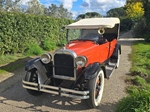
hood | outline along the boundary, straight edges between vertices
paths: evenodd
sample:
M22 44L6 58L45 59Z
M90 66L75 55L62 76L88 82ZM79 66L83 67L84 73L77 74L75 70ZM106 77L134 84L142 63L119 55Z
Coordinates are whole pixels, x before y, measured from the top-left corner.
M91 50L89 49L95 48L93 47L97 46L94 42L90 41L84 41L86 40L82 41L80 40L79 42L78 40L76 41L71 42L66 46L66 50L67 49L74 51L77 55L78 56L82 54L83 56L84 52L89 51Z

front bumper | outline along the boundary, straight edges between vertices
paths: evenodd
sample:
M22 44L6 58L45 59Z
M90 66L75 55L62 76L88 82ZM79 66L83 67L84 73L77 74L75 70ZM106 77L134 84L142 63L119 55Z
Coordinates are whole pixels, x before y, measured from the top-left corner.
M23 86L24 88L32 90L44 92L54 94L56 95L68 97L80 99L88 99L89 97L89 91L80 91L69 89L64 88L60 87L58 87L47 85L40 84L26 81L22 80Z

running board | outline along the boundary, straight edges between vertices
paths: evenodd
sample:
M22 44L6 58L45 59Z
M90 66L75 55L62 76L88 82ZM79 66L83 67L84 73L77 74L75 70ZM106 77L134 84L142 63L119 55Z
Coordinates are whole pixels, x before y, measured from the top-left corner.
M116 67L116 62L109 62L109 63L106 67L106 77L109 79L113 73Z

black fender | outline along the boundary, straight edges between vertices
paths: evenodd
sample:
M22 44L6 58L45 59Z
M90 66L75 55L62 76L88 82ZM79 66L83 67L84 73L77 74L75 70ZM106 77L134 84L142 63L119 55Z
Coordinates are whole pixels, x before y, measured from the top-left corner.
M37 62L38 64L40 60L40 58L35 58L30 60L26 63L25 68L26 69L24 70L29 71L35 68L38 68L37 64L38 66Z
M85 80L89 80L97 76L98 73L101 68L104 72L105 76L106 79L106 73L105 66L100 64L100 63L97 62L89 65L85 68L84 69L79 76L73 85L72 88L75 88L78 84L82 84Z
M97 76L98 73L97 72L102 68L103 69L104 68L103 65L99 64L101 63L96 62L96 63L91 64L86 67L84 71L84 78L87 80L91 79Z
M29 72L34 69L34 71L35 69L38 76L38 83L40 84L44 84L48 79L47 72L48 72L45 66L41 61L40 58L34 58L36 59L32 59L27 62L25 68L26 71Z
M111 57L112 58L118 59L118 50L121 55L121 45L120 44L116 44L115 48Z

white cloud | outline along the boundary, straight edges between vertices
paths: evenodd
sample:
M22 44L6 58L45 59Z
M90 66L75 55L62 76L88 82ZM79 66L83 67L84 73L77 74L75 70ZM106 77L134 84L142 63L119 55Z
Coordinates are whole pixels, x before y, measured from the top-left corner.
M74 2L78 1L76 0L60 0L60 3L61 1L64 7L65 8L69 10L70 11L72 9L73 3Z
M115 8L119 7L124 6L124 5L126 1L127 0L83 0L83 1L82 5L81 5L84 10L84 11L89 10L91 10L93 12L97 12L101 14L101 15L105 15L107 11L113 8ZM86 5L87 4L89 5Z
M74 19L80 14L76 11L72 11L71 14L72 12L73 19Z
M91 5L90 0L83 0L82 6L85 7L89 7L90 9L90 3Z

